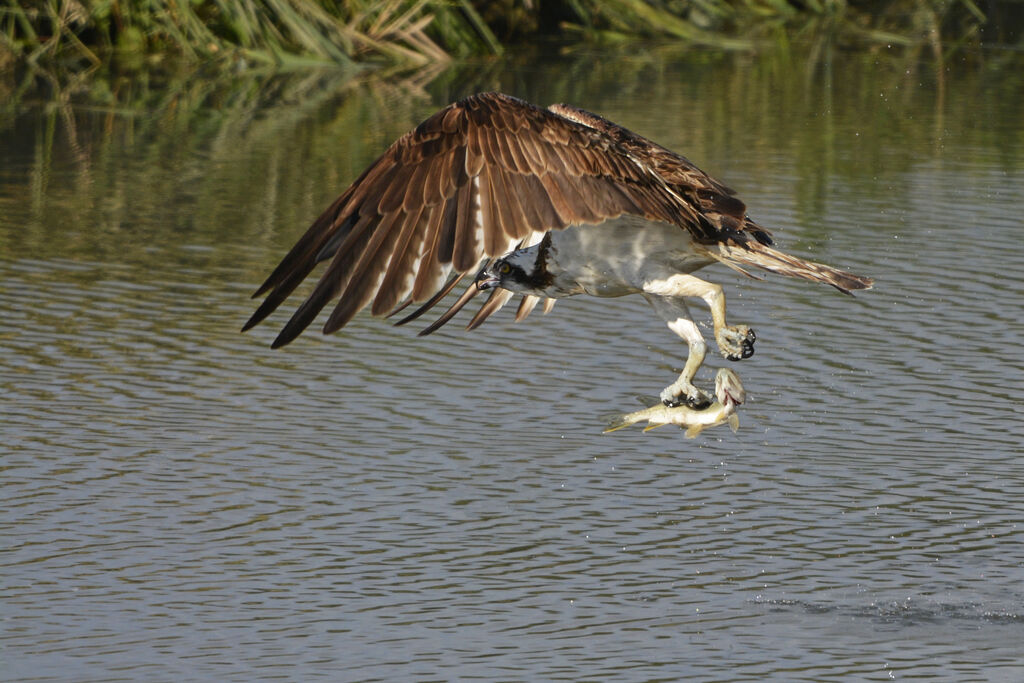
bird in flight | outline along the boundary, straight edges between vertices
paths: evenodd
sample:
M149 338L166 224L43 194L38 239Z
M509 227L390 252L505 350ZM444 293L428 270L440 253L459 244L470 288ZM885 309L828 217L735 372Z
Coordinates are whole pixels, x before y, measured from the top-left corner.
M339 330L367 305L375 316L403 314L396 325L419 319L462 283L469 285L421 335L436 331L477 296L485 299L466 327L472 330L516 295L521 296L515 320L523 320L542 299L546 313L556 299L581 294L607 298L640 293L689 348L682 374L660 393L665 405L709 406L712 397L692 383L706 353L705 339L687 310L687 298L701 298L710 308L716 345L727 360L751 357L756 335L747 325L727 325L723 288L691 274L716 262L750 276L750 267L827 284L847 293L871 287L873 280L773 250L771 234L747 216L745 204L732 191L685 158L598 115L561 103L544 109L499 92L469 96L440 110L392 144L308 229L253 296L266 297L242 329L246 331L273 313L320 262L329 262L315 286L272 343L274 349L289 343L311 324L321 310L336 301L324 325L324 334Z

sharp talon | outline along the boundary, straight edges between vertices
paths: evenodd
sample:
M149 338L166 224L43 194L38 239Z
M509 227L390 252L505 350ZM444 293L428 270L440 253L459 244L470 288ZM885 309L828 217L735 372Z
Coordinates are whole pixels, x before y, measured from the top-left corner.
M712 402L707 398L702 396L697 401L688 402L689 407L695 410L702 410L710 406Z
M743 325L723 328L716 338L723 355L727 360L736 361L751 357L754 353L754 345L756 338L754 331Z
M685 406L695 410L701 410L710 406L712 402L707 396L699 395L692 397L684 395L680 395L673 398L667 399L662 399L662 403L667 407L673 408L678 407Z

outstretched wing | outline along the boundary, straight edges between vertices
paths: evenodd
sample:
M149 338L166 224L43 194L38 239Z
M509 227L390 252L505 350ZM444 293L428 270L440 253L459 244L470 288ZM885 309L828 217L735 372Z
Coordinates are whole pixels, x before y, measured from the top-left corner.
M771 248L772 234L747 216L745 204L735 196L734 191L708 175L684 157L595 114L566 104L555 104L548 108L563 117L579 122L603 133L639 163L659 176L678 199L681 206L697 210L701 220L679 224L691 232L696 240L705 246L706 255L743 274L753 277L744 267L750 266L785 275L828 284L845 293L871 288L873 279L795 257Z
M692 232L697 240L705 244L726 243L743 243L751 238L764 245L772 244L771 233L747 217L745 203L737 198L733 190L708 175L686 158L596 114L565 104L556 104L548 107L553 112L602 132L639 162L657 174L686 205L698 209L703 220L682 225Z
M395 142L315 221L254 295L267 297L242 329L249 329L275 310L321 261L331 260L309 297L299 307L272 345L276 348L296 338L328 303L338 299L323 329L326 334L338 330L368 304L375 315L384 315L403 302L426 302L409 319L432 307L466 274L479 268L483 260L497 257L552 230L601 221L626 213L685 226L701 224L702 216L677 198L656 173L603 131L500 93L474 95L442 109ZM506 301L511 294L497 289L471 324L479 322ZM438 322L442 324L477 293L473 285ZM533 301L520 306L521 316L532 309Z

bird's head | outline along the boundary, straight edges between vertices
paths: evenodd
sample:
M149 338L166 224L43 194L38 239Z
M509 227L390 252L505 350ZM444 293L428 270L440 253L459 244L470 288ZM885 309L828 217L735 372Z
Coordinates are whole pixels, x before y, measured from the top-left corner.
M483 290L499 287L515 292L528 292L532 289L535 260L524 250L520 250L498 259L482 270L476 279L476 285L478 289Z

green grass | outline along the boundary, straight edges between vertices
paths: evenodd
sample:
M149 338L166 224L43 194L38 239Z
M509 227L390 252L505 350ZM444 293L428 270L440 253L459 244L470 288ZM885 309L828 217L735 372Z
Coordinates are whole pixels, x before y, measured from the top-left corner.
M415 67L472 55L500 54L506 44L536 41L538 34L583 44L628 45L652 40L746 50L781 32L802 34L826 32L845 43L879 43L902 46L928 45L939 54L976 39L987 17L972 0L658 0L389 0L0 0L0 69L8 63L55 66L80 70L115 61L132 66L172 60L212 63L237 68L253 65L364 64Z
M65 65L97 65L108 58L157 61L170 58L194 61L214 61L234 65L270 63L285 66L297 64L372 62L416 66L466 54L501 50L500 44L467 0L441 2L424 0L230 0L99 0L91 3L78 0L3 0L0 6L0 50L6 51L7 58L34 64L44 62Z

